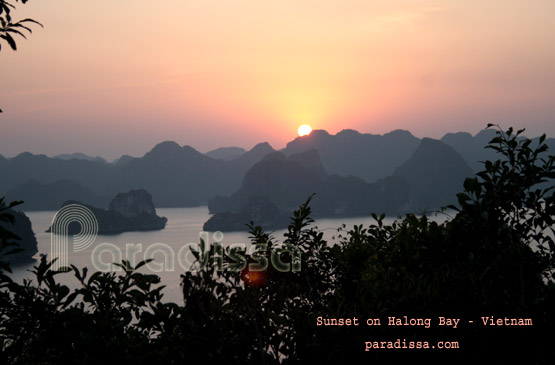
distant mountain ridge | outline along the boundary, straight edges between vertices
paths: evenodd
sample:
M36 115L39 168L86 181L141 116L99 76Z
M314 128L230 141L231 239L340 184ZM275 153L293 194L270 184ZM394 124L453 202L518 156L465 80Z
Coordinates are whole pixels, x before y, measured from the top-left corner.
M299 137L288 143L286 148L281 151L287 155L314 149L318 150L322 162L323 168L331 174L336 174L342 176L357 176L368 182L373 182L392 174L395 168L408 159L417 146L420 140L407 131L397 130L382 135L362 134L354 130L346 129L334 135L322 130L315 130L308 136Z
M255 163L274 150L268 143L260 143L252 149L229 161L217 160L199 152L189 146L179 146L176 142L166 141L158 144L142 157L135 158L125 155L114 163L108 163L86 159L71 158L67 160L32 154L27 152L10 159L0 156L0 195L9 195L10 199L28 201L22 208L28 210L56 210L64 200L82 200L96 206L105 207L107 203L107 196L132 189L145 189L151 193L155 204L160 207L198 206L207 203L209 198L219 194L229 194L239 187L245 172Z
M229 197L218 196L209 201L209 212L214 214L204 225L204 230L220 230L224 231L245 229L245 224L251 220L267 229L282 227L287 224L287 216L300 204L313 194L315 194L311 205L314 217L326 217L369 215L375 211L386 212L393 215L400 214L409 204L409 185L403 178L389 177L370 184L355 176L344 177L336 175L329 176L323 168L317 150L309 150L288 157L279 152L272 153L256 164L246 173L240 188ZM262 221L255 221L258 216Z
M272 211L278 211L276 221L268 220L269 214L264 215L267 228L276 226L283 222L281 217L290 213L309 196L315 193L312 204L313 217L368 216L372 213L394 215L409 212L419 213L436 209L456 202L456 193L460 192L465 178L473 175L473 171L459 154L450 146L440 141L428 138L423 138L408 159L397 167L392 174L373 183L369 183L356 176L327 175L322 165L318 151L314 149L288 156L279 152L272 153L256 164L247 172L240 188L229 197L216 197L209 202L209 210L213 215L206 223L204 228L214 230L236 230L241 228L241 224L255 219L244 212L253 211L258 212L265 207ZM257 209L253 209L253 199L258 199Z
M76 159L64 160L48 157L44 155L35 155L28 152L24 152L12 158L0 162L0 175L3 177L0 180L0 194L5 195L8 191L15 190L18 185L35 181L42 184L51 184L61 180L71 180L99 195L102 191L107 182L113 178L115 170L113 165L94 161ZM23 196L16 199L21 199L26 198ZM21 208L26 209L25 204Z
M474 171L478 171L483 167L480 161L495 159L496 155L495 151L485 148L488 142L495 137L495 130L485 129L473 136L469 132L448 133L440 139L442 142L454 148L465 160Z
M483 167L482 162L488 160L494 160L498 158L494 150L485 148L489 141L495 137L495 130L491 129L485 129L473 136L469 133L465 132L451 133L447 133L443 138L442 136L441 141L453 147L465 160L475 172L480 171ZM550 151L555 151L555 138L547 138L545 142L548 146ZM538 137L532 138L532 143L538 143Z
M238 147L223 147L204 153L208 156L215 159L219 159L225 161L229 161L237 158L244 154L246 151L245 149Z
M411 191L411 211L416 212L437 209L443 206L456 203L456 194L462 191L465 178L473 176L474 173L462 156L452 147L438 140L423 138L417 148L408 160L394 170L393 176L401 177L408 181Z
M151 193L156 206L165 207L198 206L205 204L214 196L230 196L240 189L247 172L256 164L275 151L267 142L260 143L248 151L235 147L226 147L203 154L189 146L181 146L175 142L167 141L156 145L142 157L123 156L112 163L83 157L83 154L69 154L69 159L54 158L25 152L9 159L0 155L0 195L8 195L10 199L28 201L21 208L27 210L57 209L61 201L70 199L87 201L96 206L106 207L107 197L131 189L145 189ZM423 192L422 184L417 175L408 173L410 167L406 165L423 141L407 131L398 130L382 135L363 134L353 130L346 129L334 135L318 129L307 136L296 138L280 151L286 159L308 158L307 163L317 161L306 151L317 151L319 161L311 167L322 182L329 175L352 179L356 177L367 183L375 183L403 178L410 186L412 193ZM440 141L451 148L475 171L482 168L480 161L496 158L494 151L483 148L493 136L494 131L484 130L473 136L464 132L446 134ZM338 189L348 180L330 180L326 183ZM456 165L468 172L450 150L448 154ZM419 164L423 168L432 167L414 158L410 164ZM546 143L555 149L555 139L549 138ZM421 206L434 206L437 202L422 202ZM437 145L439 155L447 151ZM431 182L439 182L430 171ZM447 165L444 171L451 171Z
M100 197L89 189L84 187L74 180L68 179L63 179L50 183L41 183L35 180L30 180L17 186L5 194L7 200L10 201L22 200L26 203L22 206L27 210L32 211L49 210L56 209L64 202L68 200L76 200L86 204L102 207L106 207L109 200L104 197Z
M95 161L104 163L108 163L106 160L98 156L94 157L78 152L74 153L68 154L62 154L54 156L52 157L55 158L65 160L77 159L84 160Z

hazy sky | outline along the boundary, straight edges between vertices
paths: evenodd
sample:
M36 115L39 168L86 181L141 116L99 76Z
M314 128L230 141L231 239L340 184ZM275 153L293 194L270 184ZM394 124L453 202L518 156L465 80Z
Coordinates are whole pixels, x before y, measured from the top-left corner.
M446 133L464 130L476 133L489 122L526 129L531 137L544 132L555 137L555 0L444 0L440 1L394 0L136 0L32 0L26 5L18 5L14 18L31 17L45 24L43 29L36 26L28 40L19 40L19 50L13 53L4 43L0 55L0 126L0 155L13 156L24 151L51 155L78 151L111 159L123 154L142 155L160 141L173 140L205 152L216 147L237 145L246 148L266 140L279 149L296 136L296 128L303 123L334 133L346 128L380 134L396 129L407 129L419 137L441 137Z

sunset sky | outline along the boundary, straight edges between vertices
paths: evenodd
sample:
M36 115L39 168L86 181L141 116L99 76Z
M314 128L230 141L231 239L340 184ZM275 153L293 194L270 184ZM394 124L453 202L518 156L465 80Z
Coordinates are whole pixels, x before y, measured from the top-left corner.
M221 146L251 147L266 140L276 149L296 137L297 127L303 123L335 133L348 128L379 135L395 129L407 129L418 137L442 137L445 133L465 130L475 134L489 122L526 129L531 137L545 132L555 137L555 0L444 0L440 1L356 0L168 0L159 2L142 0L31 0L25 5L19 3L12 16L16 19L31 17L44 24L44 28L34 26L28 40L19 40L17 53L3 44L0 59L0 154L10 157L25 151L50 155L77 152L113 159L124 153L141 156L159 142L170 139L205 152Z

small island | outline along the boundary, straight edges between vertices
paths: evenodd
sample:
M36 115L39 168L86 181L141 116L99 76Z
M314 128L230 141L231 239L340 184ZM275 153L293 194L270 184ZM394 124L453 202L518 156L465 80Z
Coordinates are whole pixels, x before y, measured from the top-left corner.
M280 208L267 198L263 196L254 196L249 198L242 206L239 212L232 212L228 211L215 214L202 226L205 231L246 231L248 222L253 222L267 230L280 229L288 225L289 219L287 213L283 212Z
M71 204L79 204L88 208L95 216L98 222L98 234L115 234L132 231L147 231L164 229L168 218L157 216L151 195L143 189L138 190L131 190L126 193L118 193L111 202L108 209L97 208L77 201L66 201L61 207ZM69 234L75 234L79 232L80 228L78 224L70 224L69 229ZM51 226L47 231L51 232Z
M0 227L16 235L19 239L10 240L17 245L7 248L3 255L2 259L4 259L16 266L20 264L24 264L33 260L33 256L38 252L36 237L30 220L23 212L12 209L8 209L4 212L14 218L13 219L13 225L8 221L0 220ZM18 248L22 250L7 254L6 253Z

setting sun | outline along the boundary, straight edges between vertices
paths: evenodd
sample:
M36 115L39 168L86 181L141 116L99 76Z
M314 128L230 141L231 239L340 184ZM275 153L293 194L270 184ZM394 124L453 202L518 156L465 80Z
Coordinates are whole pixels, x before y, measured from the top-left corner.
M298 132L299 136L303 136L308 135L312 132L312 128L308 125L307 124L303 124L298 128Z

